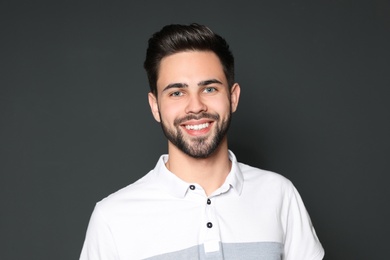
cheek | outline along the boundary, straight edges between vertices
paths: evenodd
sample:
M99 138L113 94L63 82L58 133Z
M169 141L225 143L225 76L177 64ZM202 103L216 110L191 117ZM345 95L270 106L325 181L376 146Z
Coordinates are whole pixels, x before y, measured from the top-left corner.
M163 121L172 123L176 118L180 116L179 110L180 112L179 106L172 105L166 106L168 105L162 106L160 106L160 114L162 118Z
M225 98L223 98L223 99L216 101L212 103L213 110L220 114L222 116L228 114L230 114L231 107L229 99Z

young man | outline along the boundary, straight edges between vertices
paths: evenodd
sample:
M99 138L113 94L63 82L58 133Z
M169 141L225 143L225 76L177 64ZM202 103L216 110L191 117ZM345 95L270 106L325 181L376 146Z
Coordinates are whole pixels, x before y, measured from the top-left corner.
M92 215L80 259L84 260L131 259L217 259L314 260L323 258L324 253L299 194L287 179L277 174L238 163L233 153L228 150L227 133L233 112L237 109L240 93L240 86L234 82L234 59L225 40L205 26L194 24L188 26L182 25L168 25L154 35L149 41L145 65L151 89L148 97L153 116L161 125L168 142L168 155L162 155L154 169L136 182L111 195L97 204Z

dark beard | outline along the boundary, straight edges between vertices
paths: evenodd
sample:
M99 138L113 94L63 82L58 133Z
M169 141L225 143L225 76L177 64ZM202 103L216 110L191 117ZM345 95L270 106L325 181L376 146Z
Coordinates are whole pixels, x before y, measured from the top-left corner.
M163 130L164 134L168 140L180 150L186 154L194 158L198 159L202 159L207 158L215 152L226 135L230 125L231 121L231 117L232 113L229 114L228 118L219 125L217 123L220 117L219 115L215 115L206 113L202 113L198 115L189 115L181 119L175 120L174 124L176 131L169 130L162 120L161 116L160 114L161 122L161 126ZM183 134L180 128L181 123L193 119L198 120L203 118L209 118L215 120L213 124L216 124L216 132L209 143L206 144L207 138L203 137L192 137L188 143L183 138Z

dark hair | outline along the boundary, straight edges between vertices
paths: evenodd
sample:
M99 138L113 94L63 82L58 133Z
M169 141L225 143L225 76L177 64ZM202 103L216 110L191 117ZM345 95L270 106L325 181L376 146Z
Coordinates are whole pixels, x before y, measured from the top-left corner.
M193 50L198 51L213 51L219 58L223 67L224 72L230 88L234 83L234 58L225 39L213 32L206 26L194 23L189 25L184 25L174 24L163 27L160 31L155 33L149 40L144 65L148 78L151 92L157 96L157 82L160 63L164 57L180 52Z

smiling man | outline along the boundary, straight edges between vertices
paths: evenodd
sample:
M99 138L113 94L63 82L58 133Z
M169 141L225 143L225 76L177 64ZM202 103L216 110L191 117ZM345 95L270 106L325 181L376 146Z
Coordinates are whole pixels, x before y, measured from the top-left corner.
M232 115L237 110L240 94L240 87L234 80L234 59L226 41L206 27L198 24L185 25L169 25L153 35L149 42L145 64L151 90L148 97L153 116L159 122L168 141L168 155L162 155L154 169L136 182L111 195L97 204L91 218L80 260L115 259L216 259L315 260L324 258L324 251L315 232L300 196L290 181L278 174L262 170L237 162L235 155L228 148L227 133Z
M167 168L181 179L189 183L198 183L204 190L208 196L223 184L231 168L228 151L226 134L231 120L231 114L237 109L240 91L239 85L235 83L230 88L218 57L213 51L199 51L187 50L164 57L160 63L156 89L149 93L149 102L155 119L160 122L163 130L168 140L169 159L166 163Z

